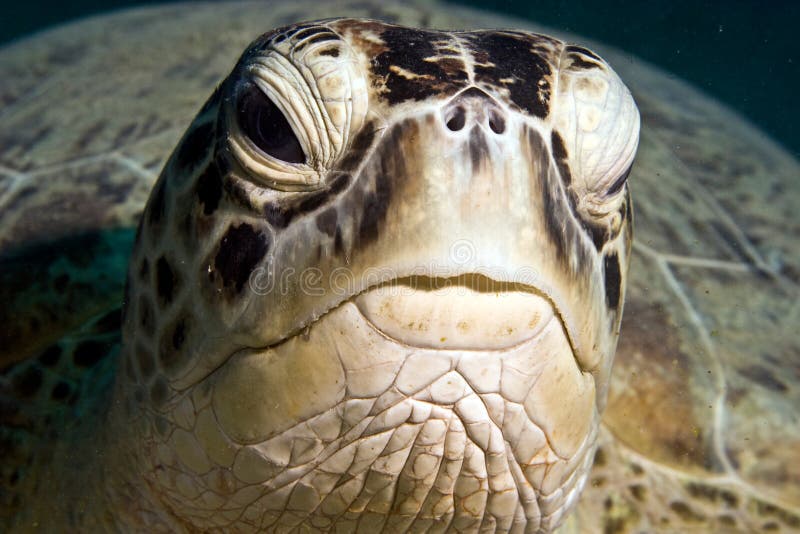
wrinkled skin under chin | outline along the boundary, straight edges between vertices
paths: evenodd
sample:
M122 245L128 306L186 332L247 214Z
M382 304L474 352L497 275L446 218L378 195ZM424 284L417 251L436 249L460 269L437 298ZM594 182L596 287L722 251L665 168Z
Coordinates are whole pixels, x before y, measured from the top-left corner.
M522 527L531 532L553 528L577 499L591 465L598 422L593 377L578 368L562 326L554 314L534 338L501 350L440 350L408 346L384 335L371 324L351 301L328 313L306 332L271 349L242 351L167 409L152 436L151 487L173 513L198 528L231 527L266 529L303 524L318 529L362 527L371 532L427 527L504 530Z

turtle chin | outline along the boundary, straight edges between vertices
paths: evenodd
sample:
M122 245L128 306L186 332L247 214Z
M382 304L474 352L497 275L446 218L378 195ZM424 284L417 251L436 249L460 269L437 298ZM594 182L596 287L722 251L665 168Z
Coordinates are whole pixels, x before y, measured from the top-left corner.
M448 279L410 277L375 286L333 308L299 334L271 347L240 350L188 394L197 410L193 435L176 429L166 441L157 469L179 472L198 494L221 491L213 473L226 473L225 501L242 515L257 514L270 528L302 521L333 527L355 516L372 515L380 522L402 520L414 525L449 520L467 530L477 530L488 522L501 531L526 522L529 528L547 530L557 525L578 497L590 467L599 418L593 376L579 368L562 322L547 298L528 287L467 275ZM173 510L186 509L178 478L166 480L164 495Z

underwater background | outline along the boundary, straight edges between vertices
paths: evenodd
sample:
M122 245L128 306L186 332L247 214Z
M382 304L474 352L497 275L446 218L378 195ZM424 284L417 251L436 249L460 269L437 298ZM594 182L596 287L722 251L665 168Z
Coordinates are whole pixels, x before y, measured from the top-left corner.
M596 2L572 0L510 0L491 3L481 0L463 0L456 3L529 19L615 46L653 63L684 79L737 110L784 145L796 156L800 156L800 104L797 100L800 88L800 40L797 35L800 24L800 2L791 0L754 1L736 0L697 1L689 0L640 2L619 0ZM162 3L153 1L111 0L79 0L68 2L53 0L37 0L22 2L4 2L0 12L0 45L39 30L87 15L136 5Z

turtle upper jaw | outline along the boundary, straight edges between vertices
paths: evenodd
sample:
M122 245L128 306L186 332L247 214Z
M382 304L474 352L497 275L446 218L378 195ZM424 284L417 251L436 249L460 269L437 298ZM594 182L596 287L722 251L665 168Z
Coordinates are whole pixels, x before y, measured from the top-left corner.
M536 337L556 316L551 301L530 286L497 281L476 273L447 278L438 278L413 276L394 280L368 289L357 296L354 302L361 314L379 331L396 342L413 347L446 350L502 350L518 345Z

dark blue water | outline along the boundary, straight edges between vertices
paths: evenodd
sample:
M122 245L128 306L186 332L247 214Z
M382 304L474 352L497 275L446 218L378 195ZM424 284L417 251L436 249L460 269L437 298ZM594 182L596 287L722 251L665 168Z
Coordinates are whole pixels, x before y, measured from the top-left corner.
M493 10L530 19L614 45L652 62L686 79L739 111L776 138L796 155L800 155L800 105L797 100L800 89L800 41L797 37L800 24L800 2L790 0L752 1L738 0L698 1L690 0L637 2L618 0L591 2L583 0L510 0L497 3ZM0 43L87 14L148 2L125 0L81 0L66 2L37 0L24 2L4 2L0 12ZM490 4L484 0L463 0L459 3L489 10Z

